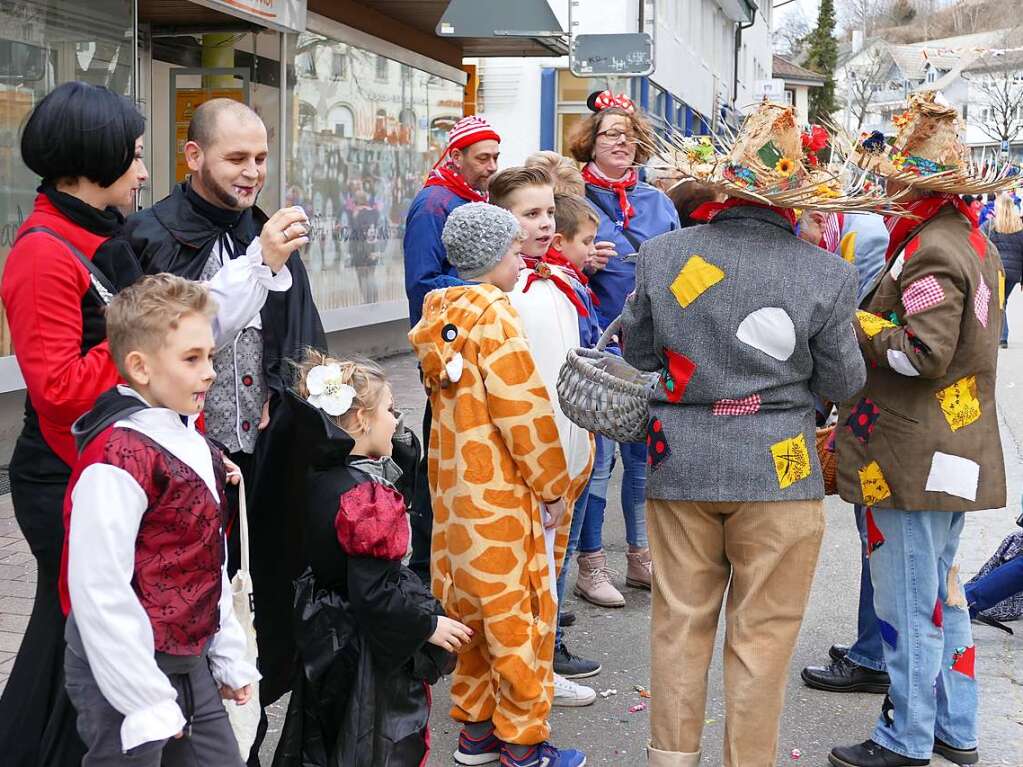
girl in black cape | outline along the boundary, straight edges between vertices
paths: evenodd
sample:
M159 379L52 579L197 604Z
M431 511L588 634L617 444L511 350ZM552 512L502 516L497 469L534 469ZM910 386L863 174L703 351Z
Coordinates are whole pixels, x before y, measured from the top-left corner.
M394 445L400 449L403 464L414 467L418 461L418 444L410 432L398 432L391 391L381 370L370 363L340 362L309 351L296 389L286 397L296 438L294 453L306 467L292 494L303 510L302 548L308 567L295 584L295 636L298 653L293 691L273 767L419 767L428 763L430 686L454 667L453 653L470 640L471 630L445 616L439 603L403 561L408 557L410 532L402 471L391 457Z

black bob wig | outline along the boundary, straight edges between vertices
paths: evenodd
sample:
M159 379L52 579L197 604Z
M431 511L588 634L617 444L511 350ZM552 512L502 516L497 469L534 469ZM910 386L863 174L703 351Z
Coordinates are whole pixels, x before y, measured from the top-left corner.
M22 130L21 151L24 163L47 183L54 183L59 179L84 177L104 187L109 187L129 169L135 157L135 143L145 130L145 119L130 100L103 87L77 81L60 84L43 98L30 114Z

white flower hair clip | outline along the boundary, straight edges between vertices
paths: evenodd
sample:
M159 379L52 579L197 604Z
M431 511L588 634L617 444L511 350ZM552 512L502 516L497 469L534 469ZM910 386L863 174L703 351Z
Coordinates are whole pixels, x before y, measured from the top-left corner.
M306 380L306 385L309 395L307 399L309 403L332 416L340 416L346 413L351 407L356 395L355 389L341 381L341 370L339 366L334 364L316 366L309 371Z

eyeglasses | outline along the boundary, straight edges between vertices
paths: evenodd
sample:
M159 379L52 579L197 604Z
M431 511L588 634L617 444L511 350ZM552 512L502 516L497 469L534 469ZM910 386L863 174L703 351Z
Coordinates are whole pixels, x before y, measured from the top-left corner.
M596 133L597 138L608 143L616 143L624 136L627 142L635 142L635 135L630 132L614 128Z

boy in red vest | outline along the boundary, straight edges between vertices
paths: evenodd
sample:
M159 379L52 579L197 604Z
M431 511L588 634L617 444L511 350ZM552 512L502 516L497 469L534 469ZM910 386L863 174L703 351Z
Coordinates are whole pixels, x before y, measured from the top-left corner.
M225 570L226 470L221 452L193 427L215 376L212 365L214 342L210 323L215 308L205 287L178 277L159 273L117 294L105 313L111 354L127 384L105 392L73 428L80 452L65 501L66 557L61 585L63 607L69 612L65 669L68 693L79 714L78 729L88 750L83 763L95 767L111 765L243 765L221 698L246 703L260 674L245 658L246 637L232 611L232 598Z

